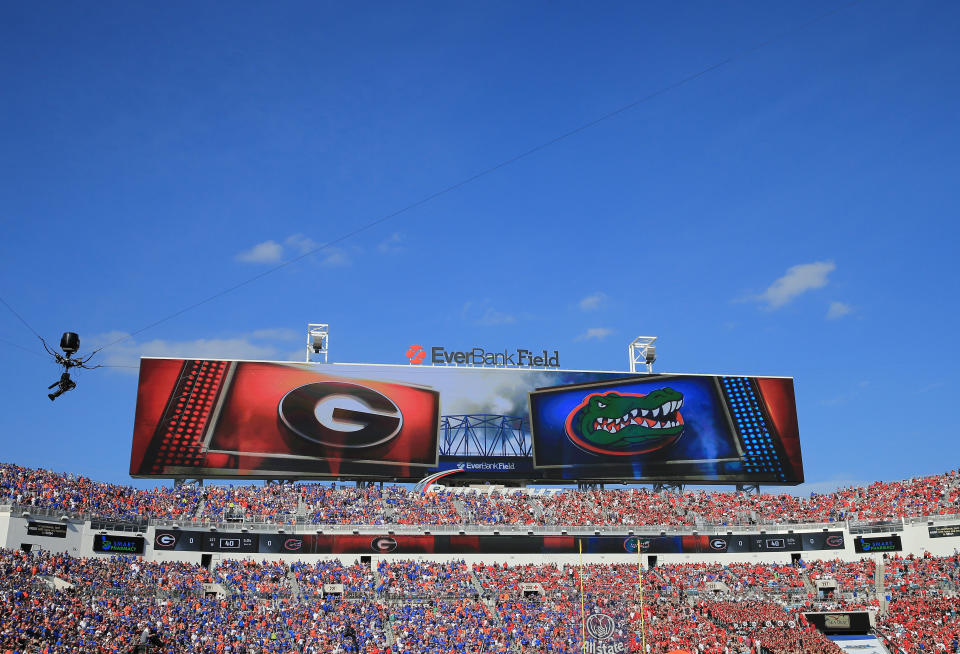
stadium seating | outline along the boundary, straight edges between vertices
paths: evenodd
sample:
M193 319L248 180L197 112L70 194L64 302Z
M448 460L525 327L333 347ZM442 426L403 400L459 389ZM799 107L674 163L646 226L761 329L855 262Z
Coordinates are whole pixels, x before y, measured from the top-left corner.
M808 624L801 613L811 610L878 610L876 633L894 653L960 652L960 557L909 556L855 561L802 561L795 565L696 562L660 565L643 573L643 610L635 566L589 562L583 565L466 563L461 561L380 560L376 565L330 561L257 561L224 557L209 569L194 564L120 556L85 559L57 553L0 550L0 653L130 652L147 625L162 636L164 651L239 654L357 652L383 654L522 652L566 654L583 651L584 616L596 612L619 616L617 635L630 652L641 652L644 640L651 654L683 650L708 654L835 654L840 649ZM81 476L0 464L0 504L97 519L192 523L240 521L273 525L470 525L483 527L672 526L880 521L960 514L960 472L852 488L803 498L785 494L752 495L713 491L654 493L643 489L573 490L534 494L482 489L473 492L439 488L420 494L402 486L308 484L187 486L146 490L94 481ZM838 590L831 598L817 595L816 581L833 580ZM342 596L323 594L327 583L342 587ZM527 596L531 583L544 594Z
M627 526L645 525L666 526L829 523L846 520L881 521L913 517L960 514L960 471L897 482L877 482L866 487L852 487L804 498L786 494L749 494L699 490L679 493L654 493L645 489L572 490L542 495L529 495L521 493L433 491L419 494L403 486L336 487L322 483L257 486L189 486L144 490L93 481L81 476L0 464L0 503L123 520L241 521L281 524L304 523L322 525L410 525Z
M783 589L804 588L804 578L827 572L838 580L857 580L868 571L861 562L833 562L827 567L665 565L645 572L643 582L645 602L641 614L638 572L632 565L467 565L462 562L383 561L375 567L327 562L313 564L224 560L212 570L184 563L147 562L133 557L82 559L56 554L0 550L0 653L130 652L146 625L157 633L169 653L359 652L385 654L523 652L570 654L582 651L583 615L598 611L620 618L617 634L630 652L640 652L644 640L652 654L681 650L717 654L764 651L770 654L835 654L841 650L808 624L802 612L828 607L810 593L784 601ZM960 647L960 604L957 599L960 556L890 558L889 606L878 614L876 632L894 653L957 652ZM323 596L323 584L341 583L352 591L350 598ZM519 593L519 583L542 583L545 595L530 600ZM722 578L731 589L719 596L703 592L705 582ZM206 598L204 585L219 580L227 595ZM830 608L859 608L863 604L832 600ZM868 605L876 610L882 598L872 597ZM70 584L54 591L53 579Z

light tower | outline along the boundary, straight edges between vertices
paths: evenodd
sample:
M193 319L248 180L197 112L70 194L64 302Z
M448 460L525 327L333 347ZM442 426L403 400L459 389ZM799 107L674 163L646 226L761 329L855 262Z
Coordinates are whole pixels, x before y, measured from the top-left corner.
M658 339L654 336L638 336L628 345L629 369L632 374L638 372L638 364L645 364L647 373L652 373L652 365L656 359L656 347L652 344Z
M329 324L312 323L308 325L306 355L306 363L319 363L322 356L322 363L327 363L328 350L329 346Z

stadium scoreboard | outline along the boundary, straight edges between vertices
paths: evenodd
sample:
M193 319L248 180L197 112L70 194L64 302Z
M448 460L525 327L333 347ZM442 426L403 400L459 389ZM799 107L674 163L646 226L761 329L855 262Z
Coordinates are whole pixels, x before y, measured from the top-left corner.
M167 359L143 358L141 362L130 471L133 477L231 478L330 478L414 481L440 471L456 471L458 480L522 479L545 482L604 481L795 484L804 481L793 382L791 378L523 369Z

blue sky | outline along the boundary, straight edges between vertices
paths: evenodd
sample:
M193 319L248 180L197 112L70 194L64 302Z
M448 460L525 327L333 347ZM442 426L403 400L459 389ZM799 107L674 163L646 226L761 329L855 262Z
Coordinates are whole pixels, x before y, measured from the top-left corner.
M636 107L105 350L102 361L130 367L141 354L286 359L299 350L307 322L330 322L333 360L400 363L410 343L559 349L565 368L625 369L627 344L635 335L659 335L659 371L769 374L795 376L807 479L824 485L938 473L958 466L951 369L956 370L958 201L960 170L960 4L877 1L855 3L567 3L380 3L361 7L330 3L132 6L128 3L5 5L0 9L0 221L0 295L51 341L67 329L79 332L85 345L113 341L301 254L731 57L735 60ZM58 370L36 354L36 337L0 306L1 460L126 482L137 370L119 367L78 374L79 389L51 404L45 395ZM796 30L834 7L837 13Z

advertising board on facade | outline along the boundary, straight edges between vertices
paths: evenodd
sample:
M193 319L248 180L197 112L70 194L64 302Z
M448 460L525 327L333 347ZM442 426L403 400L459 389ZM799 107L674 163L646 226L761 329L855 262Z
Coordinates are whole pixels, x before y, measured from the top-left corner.
M27 536L35 536L55 538L66 538L67 534L67 525L63 523L56 523L29 521L27 528Z
M945 525L929 526L928 529L929 538L960 537L960 524L954 524L952 525Z
M586 554L674 554L689 553L712 554L729 554L770 551L756 535L734 536L729 535L623 536L543 536L520 534L502 535L409 535L345 534L219 533L185 530L158 530L154 535L153 549L161 551L280 554L574 554L581 551ZM842 550L844 546L843 532L792 533L795 539L781 549L785 551L809 551Z
M104 553L114 555L143 555L145 550L145 538L138 536L125 536L105 534L98 534L94 536L93 545L93 551L100 553Z
M900 536L895 533L889 536L877 537L856 537L854 540L854 548L857 553L875 553L898 552L902 550L902 544Z
M312 364L143 358L142 362L130 470L137 477L211 477L292 478L326 477L418 480L438 470L459 469L458 479L520 478L545 481L602 480L681 481L707 483L798 483L804 481L792 379L787 378L691 375L648 375L612 372L351 364Z

